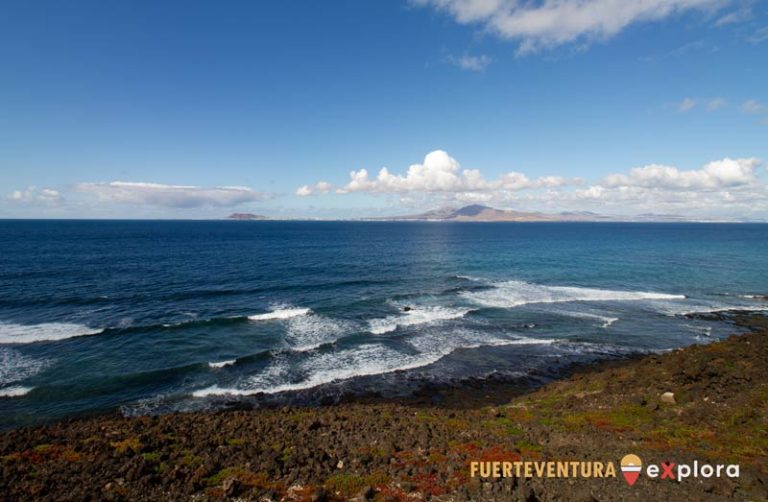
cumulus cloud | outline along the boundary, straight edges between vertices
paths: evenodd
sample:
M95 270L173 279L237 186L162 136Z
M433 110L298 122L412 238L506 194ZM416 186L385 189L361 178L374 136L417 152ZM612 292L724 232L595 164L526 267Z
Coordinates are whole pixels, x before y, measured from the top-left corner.
M194 186L174 185L140 182L113 181L104 183L80 183L75 186L75 190L80 192L95 195L100 201L115 203L157 206L171 208L196 208L209 206L216 207L226 207L267 199L268 195L246 187L215 187L209 188Z
M519 172L508 172L493 180L486 180L478 169L462 169L458 161L442 150L436 150L426 155L423 163L411 165L405 174L393 174L384 166L374 177L365 169L350 172L350 181L335 191L341 194L356 192L381 193L441 193L464 194L496 191L515 191L560 186L576 183L579 181L556 176L548 176L532 179ZM305 194L312 191L310 186L303 186L298 189L297 193Z
M448 55L445 59L445 61L463 70L479 72L483 72L493 61L489 56L485 55L473 56L464 54L464 55L459 57L452 55Z
M329 183L321 181L313 185L304 185L298 188L295 193L300 196L307 196L319 194L325 194L332 190L333 186Z
M629 214L669 212L689 216L700 215L704 217L722 215L768 217L768 191L759 174L762 161L756 158L726 158L710 162L696 169L685 169L665 164L650 164L611 174L586 187L580 181L559 176L530 177L518 172L509 172L491 180L486 179L478 169L462 169L458 161L440 149L427 155L422 163L412 165L401 175L384 168L374 175L363 169L352 171L348 182L335 190L339 194L357 193L382 194L390 197L393 202L411 207L430 208L448 205L480 203L523 210L565 211L590 210L611 214Z
M643 22L658 21L683 12L718 10L730 2L726 0L652 0L632 1L610 0L544 0L533 2L526 0L412 0L413 5L429 6L449 14L460 24L476 24L503 38L519 41L518 53L524 54L577 41L583 42L598 39L606 39L614 36L632 24Z
M8 195L6 199L16 203L33 203L55 204L60 202L64 199L59 191L49 188L45 188L39 189L34 186L30 186L23 190L17 190Z
M696 215L715 216L719 215L768 217L768 195L765 184L757 175L761 160L754 158L726 159L710 162L699 169L684 170L671 166L653 164L635 168L626 173L608 175L597 184L565 194L561 194L560 203L570 203L578 207L588 206L623 211L632 210L636 212L670 212L687 216Z
M601 185L608 188L625 187L637 187L667 189L708 190L724 189L752 184L756 181L755 169L760 165L761 161L755 158L733 159L728 158L708 163L700 170L682 170L671 166L654 164L632 169L628 174L615 174L606 176Z

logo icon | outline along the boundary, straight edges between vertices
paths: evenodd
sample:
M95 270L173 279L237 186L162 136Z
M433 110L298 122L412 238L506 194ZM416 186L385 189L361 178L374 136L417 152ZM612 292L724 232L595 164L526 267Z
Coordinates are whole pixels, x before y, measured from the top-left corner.
M635 484L640 474L642 467L642 462L640 458L633 454L628 454L621 459L621 469L623 476L630 487Z

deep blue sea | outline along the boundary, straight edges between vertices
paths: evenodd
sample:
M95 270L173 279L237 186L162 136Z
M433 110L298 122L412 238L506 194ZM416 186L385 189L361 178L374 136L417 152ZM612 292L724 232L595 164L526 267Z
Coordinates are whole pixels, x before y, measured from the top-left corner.
M407 394L425 385L485 377L547 379L569 363L704 343L738 331L726 321L692 318L685 313L735 309L764 310L768 304L768 224L489 223L150 221L0 221L0 427L5 428L105 410L134 414L215 408L250 399L271 402L325 399L345 393Z

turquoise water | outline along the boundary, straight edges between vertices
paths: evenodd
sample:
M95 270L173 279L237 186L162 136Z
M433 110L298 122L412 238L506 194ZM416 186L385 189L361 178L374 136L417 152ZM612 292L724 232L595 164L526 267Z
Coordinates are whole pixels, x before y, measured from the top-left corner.
M9 427L109 409L135 414L224 407L242 399L253 403L326 402L346 393L408 394L424 385L484 377L542 380L554 377L565 364L707 342L737 331L728 322L695 318L684 314L729 309L763 310L768 304L760 296L768 294L768 225L732 224L286 222L171 221L0 221L0 426Z

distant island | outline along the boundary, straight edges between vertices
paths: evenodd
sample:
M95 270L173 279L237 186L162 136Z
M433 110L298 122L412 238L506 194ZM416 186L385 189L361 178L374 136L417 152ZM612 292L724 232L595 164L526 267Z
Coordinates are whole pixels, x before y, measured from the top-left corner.
M474 222L579 222L617 221L654 222L695 221L691 219L678 215L658 214L643 214L635 216L609 216L587 211L565 212L555 213L527 212L504 209L498 209L478 204L474 204L455 209L451 208L434 210L423 213L412 215L394 216L371 218L368 220L391 221L441 221Z
M252 221L263 220L269 219L265 216L248 213L233 213L225 218L229 220L248 221Z
M734 223L751 222L761 222L765 220L734 219L718 219L696 218L674 214L667 214L647 213L635 215L606 215L588 211L567 211L552 213L519 211L511 209L500 209L478 204L473 204L458 208L446 208L436 209L417 214L337 219L332 218L328 219L316 218L306 220L319 221L420 221L443 222L668 222L730 222ZM269 220L278 221L305 220L299 217L290 218L280 217L271 217L249 213L232 213L225 220L248 221L260 221Z

